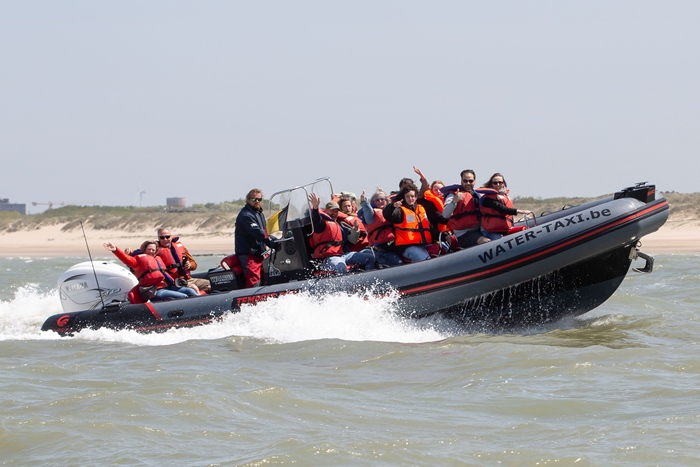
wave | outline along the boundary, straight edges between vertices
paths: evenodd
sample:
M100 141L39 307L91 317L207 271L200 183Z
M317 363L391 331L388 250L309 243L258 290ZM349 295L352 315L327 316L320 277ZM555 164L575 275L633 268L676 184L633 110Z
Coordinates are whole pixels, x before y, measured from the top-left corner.
M97 330L84 330L69 339L127 343L149 346L170 345L196 339L220 339L234 336L261 340L267 343L288 343L324 339L337 339L351 341L371 341L417 343L438 341L455 335L454 323L438 319L415 320L401 317L395 312L396 297L371 298L339 292L322 297L305 294L291 294L254 305L244 305L239 313L232 313L211 324L194 328L176 329L160 334L140 334L134 331L101 329ZM41 292L33 283L17 289L14 297L8 301L0 301L0 340L47 339L61 339L55 333L39 331L46 317L61 311L57 292Z

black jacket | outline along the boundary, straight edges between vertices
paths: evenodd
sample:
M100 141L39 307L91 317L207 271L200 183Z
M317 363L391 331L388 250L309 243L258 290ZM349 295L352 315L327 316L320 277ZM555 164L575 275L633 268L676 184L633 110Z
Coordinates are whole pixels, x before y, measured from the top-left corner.
M268 246L273 247L272 243L266 233L266 221L262 210L256 211L250 204L246 203L244 207L239 213L236 219L234 237L235 255L248 255L261 256Z

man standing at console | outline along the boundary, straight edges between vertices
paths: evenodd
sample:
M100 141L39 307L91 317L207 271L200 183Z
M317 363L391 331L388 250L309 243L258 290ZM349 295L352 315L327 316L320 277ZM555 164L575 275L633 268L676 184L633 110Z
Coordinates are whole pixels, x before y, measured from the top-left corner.
M263 195L261 190L254 188L247 193L245 205L236 218L234 236L234 242L235 252L244 271L245 287L247 288L261 285L263 256L268 247L276 248L278 242L269 236L266 230L266 220L263 213L262 204Z

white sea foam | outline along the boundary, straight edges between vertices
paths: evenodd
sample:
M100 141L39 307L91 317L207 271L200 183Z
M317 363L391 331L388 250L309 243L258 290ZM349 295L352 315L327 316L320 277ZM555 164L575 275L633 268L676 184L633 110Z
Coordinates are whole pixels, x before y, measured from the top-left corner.
M170 330L164 333L142 334L131 331L116 331L108 329L84 330L76 334L72 339L130 343L137 345L170 345L194 339L212 340L234 336L255 338L275 343L285 343L323 339L339 339L353 341L420 342L437 341L450 336L450 323L443 323L439 320L414 320L401 317L394 312L395 297L372 298L342 293L336 293L321 297L304 294L292 294L253 305L244 305L239 313L225 315L223 319L208 325L191 328ZM12 300L0 302L0 340L33 339L46 339L57 338L56 333L40 331L41 325L48 316L61 312L57 292L43 293L30 284L19 289Z
M27 284L16 289L14 297L8 301L0 300L0 340L12 340L54 338L58 337L53 333L41 333L40 328L47 316L61 312L57 291L45 292L40 291L36 284Z

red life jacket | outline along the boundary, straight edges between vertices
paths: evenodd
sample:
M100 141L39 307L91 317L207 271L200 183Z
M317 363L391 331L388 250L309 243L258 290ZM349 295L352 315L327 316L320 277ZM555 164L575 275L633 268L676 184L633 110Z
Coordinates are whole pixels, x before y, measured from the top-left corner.
M128 255L118 247L113 253L126 265L132 270L138 281L138 285L146 287L156 285L159 289L167 286L166 278L163 267L158 258L143 253L132 256Z
M447 224L449 229L453 231L462 230L467 230L475 228L479 226L479 208L475 196L471 193L463 192L464 196L460 202L456 206Z
M353 227L355 222L357 222L360 232L358 241L354 244L348 242L348 246L350 250L355 252L363 250L369 246L368 238L368 234L366 229L362 221L357 217L353 215L344 215L343 222L346 222L349 226ZM339 213L338 223L341 219L340 215L343 213Z
M441 198L433 194L431 190L427 190L424 194L424 199L431 202L436 208L438 213L442 213L444 209L444 202L443 198ZM438 223L437 227L440 232L447 230L447 225L442 223Z
M332 256L339 256L343 254L343 238L341 226L323 213L320 213L322 219L325 223L325 229L321 232L314 232L310 238L310 245L313 250L312 256L316 259L320 259Z
M382 209L374 208L374 218L372 222L365 227L368 233L368 238L369 244L373 246L389 243L394 241L395 237L393 228L393 224L389 222L384 218Z
M404 216L403 222L395 225L396 246L410 245L432 244L432 236L430 230L430 224L427 218L423 206L416 204L415 211L401 205Z
M156 258L146 254L139 254L133 257L136 261L136 265L132 268L139 282L139 285L144 287L156 285L159 289L167 286L163 272L162 265Z
M503 194L491 188L478 188L477 192L481 194L480 208L481 216L481 228L488 232L499 233L506 234L513 226L513 220L512 216L503 214L493 209L487 207L483 205L483 199L489 198L497 201L509 208L513 208L513 202L508 196L508 190Z
M190 272L181 267L185 252L185 248L182 243L179 242L178 237L173 239L170 248L160 248L157 253L157 256L161 258L164 264L164 268L173 279L183 276L188 279L190 278ZM173 250L175 250L175 255L173 255Z

